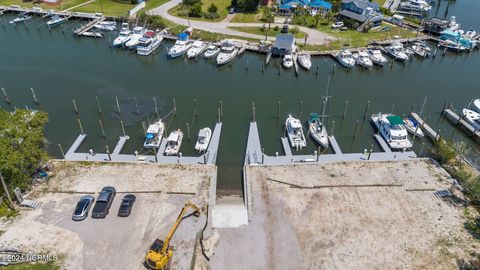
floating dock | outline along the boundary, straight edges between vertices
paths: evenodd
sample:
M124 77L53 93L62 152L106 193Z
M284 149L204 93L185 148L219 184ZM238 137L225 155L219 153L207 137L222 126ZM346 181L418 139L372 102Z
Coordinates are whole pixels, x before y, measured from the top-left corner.
M83 35L90 30L97 24L105 20L107 18L103 17L99 17L97 18L96 18L86 24L75 30L74 29L74 34L79 36Z
M156 155L138 155L120 154L129 139L129 136L120 136L118 141L112 153L81 153L77 151L87 138L87 134L80 134L76 139L67 152L64 157L66 160L73 161L101 161L124 162L141 162L167 164L197 164L212 165L216 164L218 150L221 132L222 123L216 123L212 135L209 145L206 152L198 157L194 156L184 156L180 155L176 156L165 156L163 155L166 145L166 139L163 138L157 153Z
M427 136L429 138L434 142L438 141L440 136L438 132L437 132L426 123L417 113L413 112L409 114L420 126L420 127L422 130Z
M470 136L478 143L480 143L480 129L476 129L461 116L457 115L451 108L447 108L443 110L443 115L449 120L456 126L460 128L463 131Z

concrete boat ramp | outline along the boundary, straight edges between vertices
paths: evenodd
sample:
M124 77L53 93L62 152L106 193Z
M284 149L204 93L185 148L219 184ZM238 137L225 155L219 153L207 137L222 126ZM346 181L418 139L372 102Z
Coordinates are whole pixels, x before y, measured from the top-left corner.
M101 161L124 162L141 162L167 164L197 164L214 165L216 161L222 126L222 123L216 123L212 135L207 151L203 154L199 156L184 156L180 155L176 156L165 156L163 155L166 145L166 139L163 138L157 153L154 155L139 155L121 154L122 150L129 139L129 136L120 136L116 145L112 152L108 151L107 153L83 153L77 152L80 147L87 137L87 134L80 134L64 156L66 160L73 161Z

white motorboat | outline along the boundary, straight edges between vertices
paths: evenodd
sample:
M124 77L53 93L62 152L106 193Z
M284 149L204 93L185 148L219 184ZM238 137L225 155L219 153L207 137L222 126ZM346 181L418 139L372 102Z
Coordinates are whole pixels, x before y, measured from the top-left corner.
M236 56L238 52L238 48L233 44L228 42L225 42L221 48L221 49L216 59L217 63L217 65L223 65L228 63L232 61Z
M411 48L414 53L419 56L425 58L429 57L431 53L431 50L429 46L428 48L428 45L422 42L416 42L412 44Z
M371 49L368 51L372 62L375 64L380 66L384 66L388 61L386 57L382 54L381 50L377 49Z
M33 17L27 12L22 13L19 17L18 17L14 19L9 22L11 24L13 24L26 21L31 19Z
M209 143L211 138L212 132L210 128L207 127L205 128L200 129L197 139L196 143L195 148L198 152L203 152L207 150Z
M54 15L49 19L51 20L48 20L46 24L47 24L48 28L53 28L51 27L57 26L66 22L66 20L65 18L58 15Z
M218 47L214 45L209 45L204 55L205 58L208 59L215 57L220 51L221 50L220 47Z
M371 59L370 58L369 54L365 51L360 51L357 55L356 64L360 66L368 69L372 67L373 65L373 63Z
M94 26L95 28L104 31L112 31L116 30L116 22L110 21L103 21L96 24Z
M144 147L147 148L159 148L161 141L163 137L164 129L164 123L160 120L158 120L158 121L150 125L147 130L145 137Z
M128 49L132 50L136 49L137 46L139 42L140 38L142 38L145 32L145 30L143 27L137 26L138 27L134 27L130 35L130 39L125 43L125 47Z
M416 120L411 117L410 117L402 119L404 120L405 129L406 128L408 132L417 137L424 137L424 134L420 126Z
M312 65L311 58L310 54L299 54L297 58L297 61L301 67L307 70L310 70Z
M478 130L480 130L480 113L469 109L463 109L462 111L464 119L475 129Z
M200 55L206 50L207 46L208 45L204 42L199 40L193 42L191 47L187 52L187 57L191 59L194 58L198 57Z
M474 110L479 113L480 113L480 99L476 99L472 102L472 106L473 110Z
M137 54L145 56L147 56L151 54L156 50L158 49L160 45L163 40L163 35L154 31L150 30L147 30L142 38L139 39L139 42L137 46Z
M476 34L477 36L477 32L472 28L474 27L470 27L468 31L467 32L466 31L464 35L469 38L473 38L471 39L475 38Z
M306 145L306 141L303 130L303 127L299 119L293 117L289 114L285 124L286 126L286 130L290 145L297 150L302 149L307 146Z
M192 44L192 42L188 40L177 40L174 45L168 52L168 57L171 58L176 58L183 55L191 48Z
M164 154L168 156L177 155L179 152L182 142L183 137L183 133L179 128L178 130L171 132L168 138L167 139L166 148Z
M347 49L341 51L335 56L341 65L347 68L351 68L355 66L355 60L353 57L352 53Z
M394 59L398 61L405 61L409 59L408 55L407 55L403 46L402 43L398 42L394 42L389 46L385 47L386 52Z
M97 31L86 31L82 33L82 36L89 37L97 38L101 38L105 35L101 32Z
M460 25L456 20L456 16L451 16L451 19L450 17L448 28L451 30L456 31L454 30L458 30L460 29Z
M327 130L321 121L317 113L311 113L308 122L309 132L308 132L312 137L320 146L324 148L328 148L329 143Z
M464 46L459 42L458 42L451 40L443 40L436 46L445 48L451 51L458 52L462 52L468 50L468 48Z
M129 24L127 23L122 23L122 26L120 31L118 37L114 40L112 45L115 47L120 47L125 45L125 43L131 39L131 32L129 28Z
M286 68L288 69L292 67L293 65L293 56L290 54L286 54L288 55L284 55L282 59L282 65Z
M405 10L421 12L427 12L431 10L432 6L425 1L421 0L408 0L410 1L401 2L400 4L400 8Z
M405 127L403 119L401 117L390 114L384 114L380 113L377 115L373 115L371 118L374 124L379 131L381 135L391 149L396 150L405 150L410 148L414 145L412 143L408 138L408 133Z

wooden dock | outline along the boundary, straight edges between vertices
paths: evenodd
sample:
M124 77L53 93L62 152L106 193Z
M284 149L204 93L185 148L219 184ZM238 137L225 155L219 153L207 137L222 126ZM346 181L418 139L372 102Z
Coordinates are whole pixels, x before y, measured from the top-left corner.
M334 153L335 154L342 154L342 153L341 149L334 136L329 136L328 139Z
M420 127L425 134L434 142L438 141L439 137L440 137L438 133L425 122L417 113L413 112L409 114L420 126Z
M480 129L476 129L461 116L457 115L452 109L448 108L445 108L442 114L456 126L458 127L463 131L474 139L478 143L480 143Z
M392 152L390 148L383 138L378 134L375 134L373 135L376 140L380 146L382 148L383 152L391 153Z
M79 36L83 35L83 34L91 29L97 24L105 20L107 18L105 17L99 17L91 21L86 24L75 30L74 29L74 34Z
M4 12L17 13L22 13L27 12L36 15L40 16L51 15L57 15L65 17L71 17L79 19L95 19L100 17L104 17L102 14L98 13L73 12L65 11L57 11L50 9L46 10L38 7L26 8L14 5L9 6L0 6L0 10Z

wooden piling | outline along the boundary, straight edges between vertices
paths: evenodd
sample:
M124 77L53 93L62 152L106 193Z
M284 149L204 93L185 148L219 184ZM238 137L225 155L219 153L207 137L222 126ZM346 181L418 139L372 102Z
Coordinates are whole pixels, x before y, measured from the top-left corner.
M73 99L72 101L73 103L74 111L77 115L79 113L77 105L75 99Z
M224 101L220 100L220 112L219 116L220 114L220 119L223 118L223 102Z
M332 120L332 125L331 129L330 136L333 136L335 124L335 120Z
M366 118L369 108L370 104L370 100L368 100L366 105L363 118Z
M145 121L142 121L142 124L143 132L146 133L146 126Z
M134 101L136 110L137 117L138 116L140 115L139 110L137 99L138 98L134 97Z
M113 160L111 158L110 151L108 145L106 145L106 152L108 156L109 161Z
M317 64L315 74L317 77L319 72L319 67Z
M278 121L280 114L281 101L278 101L277 104L277 114L276 117Z
M217 108L218 114L218 123L222 122L221 121L221 113L220 108Z
M175 117L177 113L176 101L174 97L173 100L173 111Z
M65 160L65 155L61 144L58 144L58 146L62 155L62 156Z
M2 87L1 89L6 102L8 105L11 105L11 103L7 94L4 88Z
M303 101L300 101L299 116L300 119L302 114L303 108Z
M103 124L103 123L101 119L98 120L101 130L102 134L102 135L105 139L106 137L104 129Z
M348 105L349 101L347 99L345 102L343 113L342 118L345 118L346 116Z
M122 114L121 113L119 102L118 97L115 97L117 108L117 109L118 114Z
M356 137L357 132L358 128L359 121L357 120L356 120L354 132L353 137L354 140Z
M256 110L255 106L255 102L253 100L252 102L252 121L255 122L255 110Z
M197 117L198 117L198 103L197 99L195 99L193 100L194 104L194 116Z
M120 122L122 130L123 135L125 138L126 134L124 124L122 120L120 120Z
M80 131L82 135L85 134L83 128L82 123L81 125L81 121L78 117L77 119L77 122L79 126L80 130Z
M190 127L188 122L186 123L187 133L187 138L190 142Z
M153 109L155 109L155 113L158 119L159 117L158 108L155 96L153 99L155 108Z
M155 163L158 163L157 151L156 147L153 147L154 153Z
M95 96L96 102L97 103L98 113L100 113L101 115L102 112L98 97L99 96Z

